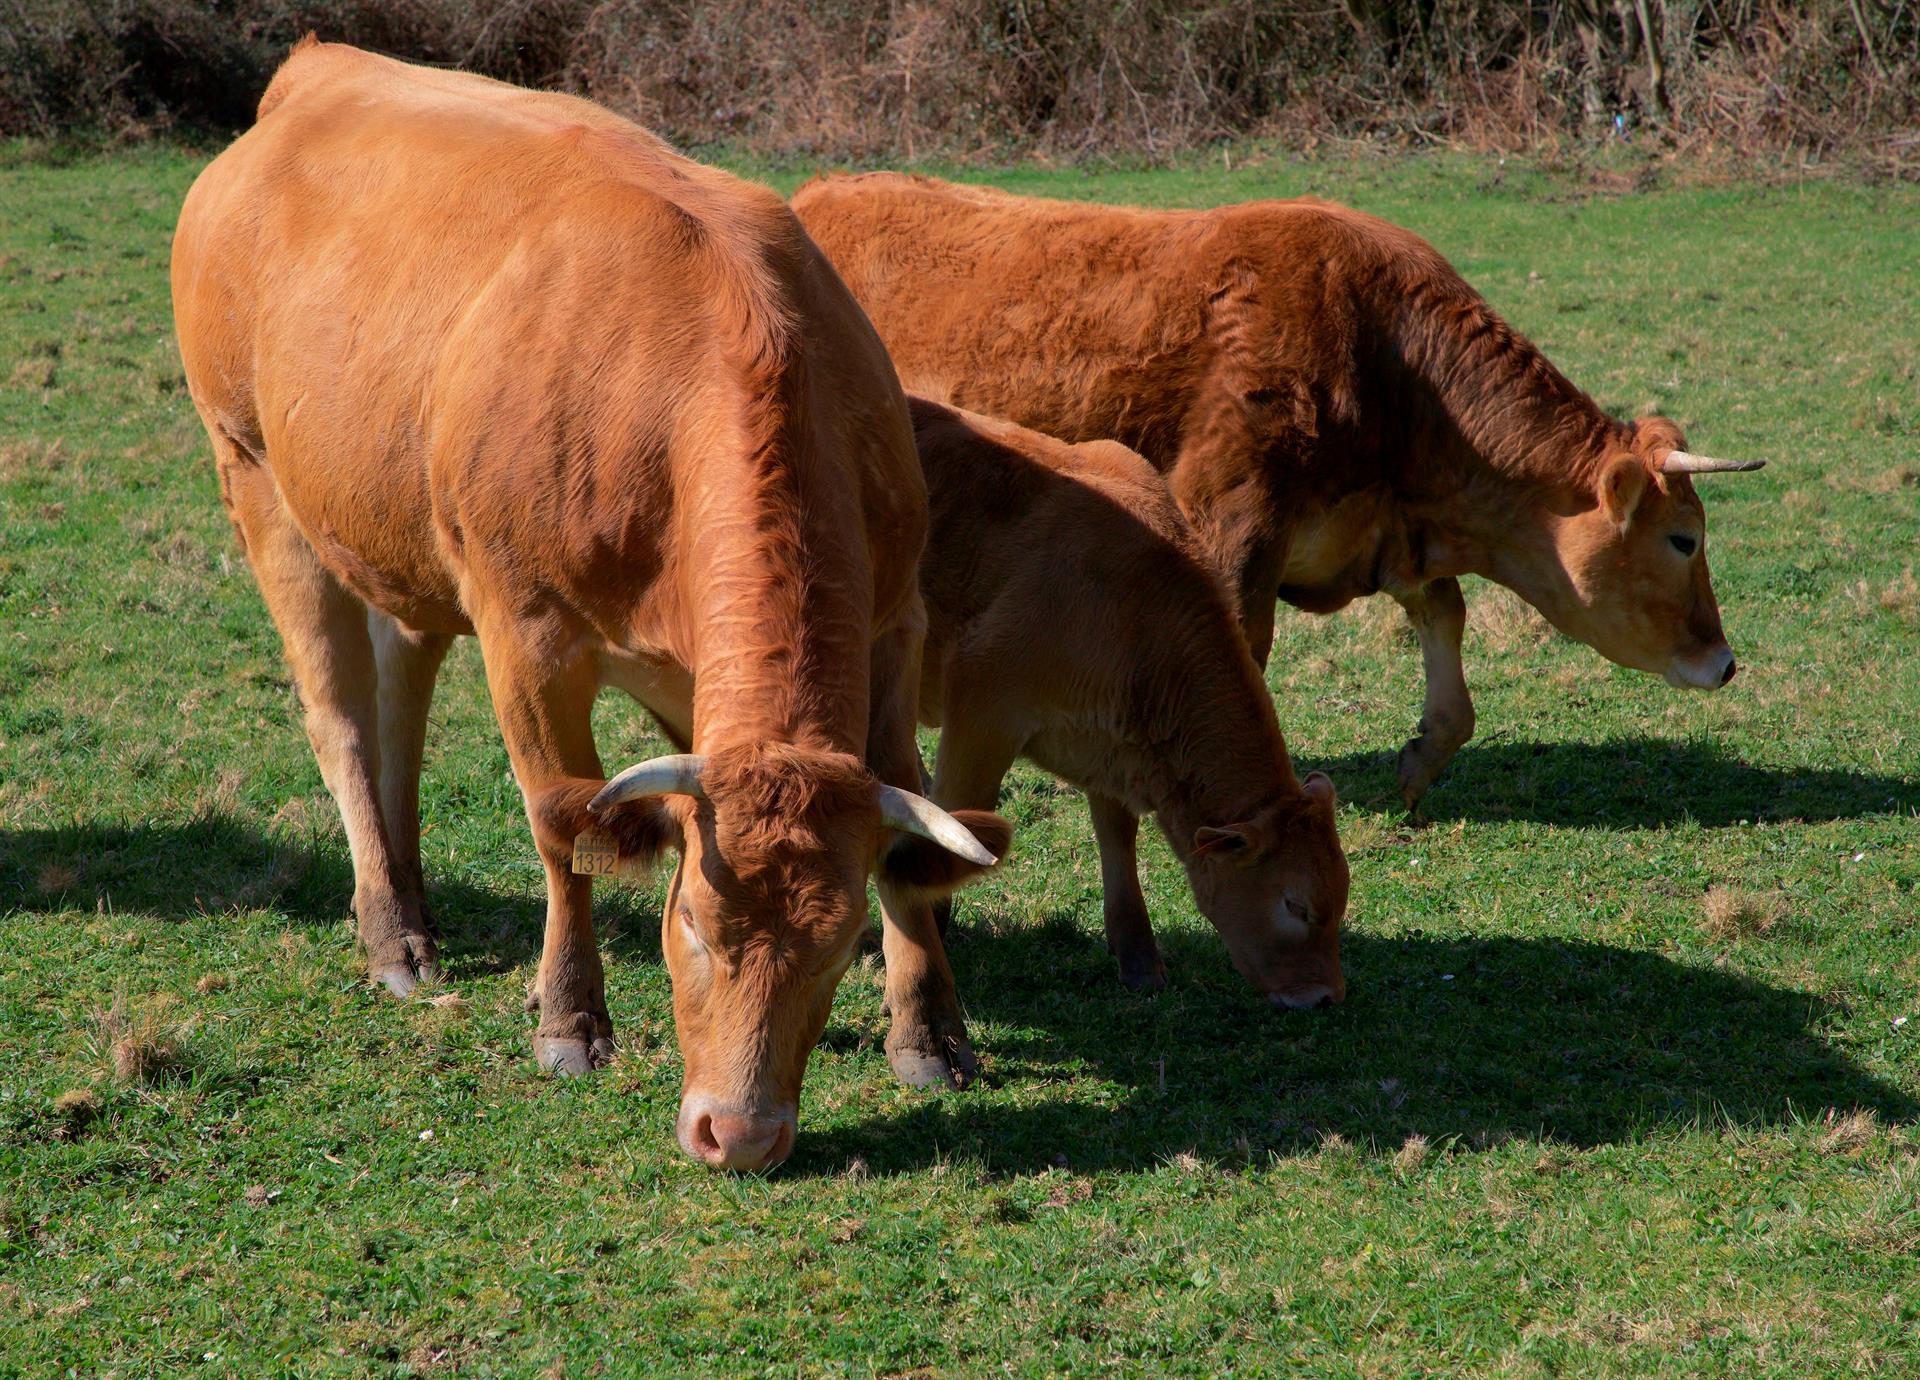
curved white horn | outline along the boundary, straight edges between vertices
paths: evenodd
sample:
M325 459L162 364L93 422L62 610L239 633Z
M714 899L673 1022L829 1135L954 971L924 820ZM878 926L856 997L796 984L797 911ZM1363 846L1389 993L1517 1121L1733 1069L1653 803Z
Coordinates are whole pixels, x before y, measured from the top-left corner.
M921 796L883 783L878 787L877 798L883 822L889 827L928 839L964 859L981 866L992 866L998 861L963 824L935 803Z
M1763 460L1734 461L1696 455L1674 449L1666 454L1659 467L1660 471L1667 474L1694 474L1724 472L1748 472L1762 469L1767 462Z
M589 809L598 810L638 798L668 794L684 794L699 799L706 799L701 779L706 757L696 754L676 754L647 760L626 769L610 780L592 800Z

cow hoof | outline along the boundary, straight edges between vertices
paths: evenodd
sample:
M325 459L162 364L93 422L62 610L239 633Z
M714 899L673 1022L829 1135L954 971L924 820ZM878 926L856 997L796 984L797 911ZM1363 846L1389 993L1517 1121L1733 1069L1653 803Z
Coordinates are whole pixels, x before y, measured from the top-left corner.
M403 999L410 997L419 983L411 965L372 970L370 976L374 982L385 987L393 996Z
M1397 777L1401 795L1409 815L1416 814L1420 802L1444 765L1429 762L1423 748L1424 739L1414 739L1404 746L1398 758Z
M936 1054L913 1049L888 1050L889 1065L901 1082L915 1089L964 1089L978 1077L978 1061L965 1039L950 1039L946 1052Z
M1147 944L1117 947L1109 941L1108 949L1116 959L1120 983L1130 990L1141 993L1155 993L1167 987L1167 977L1163 958L1156 944L1149 938Z
M437 946L433 937L407 918L388 915L368 924L363 919L360 929L370 980L387 988L394 996L405 999L412 996L420 984L438 982Z
M370 978L376 983L384 986L395 997L404 999L412 996L421 983L436 983L440 978L440 969L432 957L388 963L370 968Z
M589 1040L567 1037L548 1037L535 1034L533 1038L533 1048L536 1061L542 1072L560 1076L575 1076L588 1074L611 1063L615 1050L612 1040L604 1036Z

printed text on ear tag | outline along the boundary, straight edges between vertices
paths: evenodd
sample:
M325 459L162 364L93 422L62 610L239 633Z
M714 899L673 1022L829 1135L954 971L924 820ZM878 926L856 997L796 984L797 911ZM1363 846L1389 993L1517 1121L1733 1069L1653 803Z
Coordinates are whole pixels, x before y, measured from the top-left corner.
M587 828L578 833L574 841L571 868L574 874L593 876L614 876L619 870L620 859L616 839L611 833L595 828Z

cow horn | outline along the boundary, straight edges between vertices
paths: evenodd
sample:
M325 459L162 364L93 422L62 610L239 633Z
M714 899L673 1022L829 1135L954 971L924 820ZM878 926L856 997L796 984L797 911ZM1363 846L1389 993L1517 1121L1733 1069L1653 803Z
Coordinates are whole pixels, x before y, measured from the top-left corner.
M607 783L593 799L588 808L598 810L635 799L666 794L683 794L699 799L706 798L701 778L706 764L705 756L696 754L677 754L650 759L625 769Z
M983 866L992 866L998 861L960 821L932 801L899 788L883 784L878 787L877 798L882 820L888 827L928 839L967 861Z
M1665 455L1659 466L1660 473L1669 474L1697 474L1721 472L1748 472L1762 469L1767 462L1763 460L1734 461L1696 455L1673 449Z

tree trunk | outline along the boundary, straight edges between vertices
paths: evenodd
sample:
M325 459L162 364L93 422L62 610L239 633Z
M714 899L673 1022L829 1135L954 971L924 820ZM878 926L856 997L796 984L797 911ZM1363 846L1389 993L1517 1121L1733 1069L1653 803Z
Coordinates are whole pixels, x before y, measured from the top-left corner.
M1664 122L1670 113L1665 76L1665 66L1661 41L1651 11L1649 0L1635 0L1635 11L1645 51L1647 65L1649 113L1655 120Z

